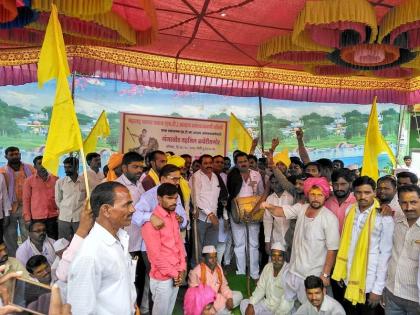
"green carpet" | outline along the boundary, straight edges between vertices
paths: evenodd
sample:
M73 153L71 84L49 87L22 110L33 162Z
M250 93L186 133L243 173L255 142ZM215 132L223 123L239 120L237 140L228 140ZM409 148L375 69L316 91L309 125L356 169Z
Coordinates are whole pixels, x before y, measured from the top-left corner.
M247 289L247 283L246 276L240 275L236 275L234 271L230 271L227 276L227 280L232 291L239 291L243 294L244 298L248 298ZM181 288L178 293L177 300L174 310L173 315L183 315L183 299L186 289L187 288ZM241 315L240 311L239 306L232 311L232 314L237 315ZM255 288L255 283L251 278L250 283L251 293Z

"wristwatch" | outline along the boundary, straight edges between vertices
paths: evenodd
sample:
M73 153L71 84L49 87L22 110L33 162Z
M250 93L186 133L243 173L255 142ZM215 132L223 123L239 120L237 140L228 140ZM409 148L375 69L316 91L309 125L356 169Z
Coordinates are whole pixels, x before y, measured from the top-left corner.
M325 273L323 273L322 276L327 279L331 276Z

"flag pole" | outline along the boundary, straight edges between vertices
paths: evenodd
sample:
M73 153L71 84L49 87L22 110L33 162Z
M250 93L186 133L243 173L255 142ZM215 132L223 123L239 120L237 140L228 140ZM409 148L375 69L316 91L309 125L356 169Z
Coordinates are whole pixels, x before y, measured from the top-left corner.
M83 147L83 141L80 145L80 157L82 164L83 175L85 184L86 193L86 197L87 201L90 200L90 192L88 179L87 172L87 164ZM75 107L75 71L73 71L72 74L72 87L71 94L73 102L73 106Z

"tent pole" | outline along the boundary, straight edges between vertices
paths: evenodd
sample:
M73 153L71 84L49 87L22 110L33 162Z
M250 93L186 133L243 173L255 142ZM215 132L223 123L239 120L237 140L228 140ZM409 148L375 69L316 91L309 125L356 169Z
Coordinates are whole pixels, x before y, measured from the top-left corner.
M260 139L262 155L264 152L264 139L263 122L262 102L262 98L260 92L258 97L259 101L259 112L260 118L259 116L260 122Z

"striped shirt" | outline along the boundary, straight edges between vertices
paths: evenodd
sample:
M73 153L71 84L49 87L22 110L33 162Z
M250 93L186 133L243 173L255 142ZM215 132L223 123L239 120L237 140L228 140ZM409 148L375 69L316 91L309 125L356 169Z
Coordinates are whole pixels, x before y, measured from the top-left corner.
M393 294L398 297L415 302L419 302L419 289L417 285L417 279L419 272L420 238L420 218L410 228L405 218L400 218L396 223L393 236L393 243L392 256L389 265L388 270L386 288Z
M366 294L371 292L378 295L381 295L386 283L386 276L388 264L392 251L392 240L394 228L394 219L390 216L382 216L378 213L376 216L374 227L370 235L368 262L366 280ZM356 247L359 237L371 211L377 211L373 205L368 209L362 212L361 213L357 204L356 205L356 211L353 225L351 242L348 254L347 273L349 276ZM346 212L346 217L351 207L351 205Z

